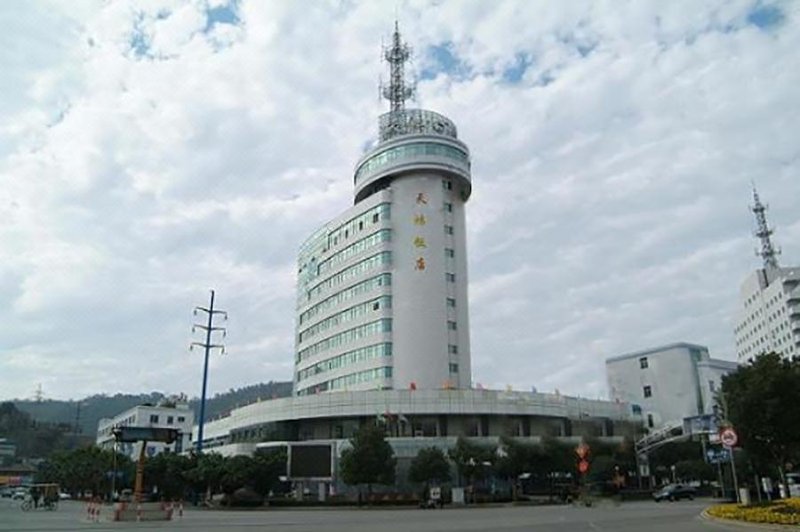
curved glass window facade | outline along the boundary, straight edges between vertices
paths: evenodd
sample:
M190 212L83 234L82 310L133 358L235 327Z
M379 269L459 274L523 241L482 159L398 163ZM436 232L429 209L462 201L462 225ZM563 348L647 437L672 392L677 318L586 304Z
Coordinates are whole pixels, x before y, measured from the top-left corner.
M298 382L313 376L330 371L376 358L383 357L388 357L392 355L392 342L387 342L369 346L351 351L331 358L316 364L298 372Z
M299 351L296 358L296 362L300 362L305 359L320 353L358 340L369 336L386 332L391 332L392 328L392 320L389 318L384 318L347 330L325 339Z
M429 142L417 142L402 145L387 149L379 152L364 162L356 171L354 180L356 184L366 175L399 159L418 157L429 155L437 156L452 159L469 166L469 157L466 152L458 148L445 144Z
M305 311L300 316L299 321L301 325L320 313L336 307L340 304L362 294L381 287L382 286L391 286L391 273L384 273L357 284L349 288L339 292L329 297Z
M342 249L318 265L318 275L327 271L357 254L381 242L388 241L391 239L391 233L389 229L382 229Z
M367 370L354 373L333 379L298 391L298 395L301 396L333 390L340 390L364 382L383 379L392 377L392 366L386 366Z
M359 262L311 288L307 293L307 300L311 300L315 296L322 294L327 290L382 264L391 264L391 251L385 251L367 258Z
M298 341L301 343L331 328L354 320L371 312L378 311L382 309L391 308L391 296L384 296L356 305L334 315L310 327L299 334Z
M365 212L335 227L327 225L319 230L302 244L298 259L298 283L302 288L312 283L318 277L319 271L318 265L324 262L326 252L340 244L346 242L349 238L370 230L377 224L383 223L390 219L390 203L384 202L371 208Z

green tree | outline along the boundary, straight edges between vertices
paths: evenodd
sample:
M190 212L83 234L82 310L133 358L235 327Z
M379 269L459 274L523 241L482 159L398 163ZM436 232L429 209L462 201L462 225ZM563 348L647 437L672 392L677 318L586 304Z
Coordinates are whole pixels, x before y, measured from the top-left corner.
M502 437L497 453L496 471L510 482L512 491L512 499L516 500L518 495L519 485L519 478L524 473L530 474L540 469L544 460L544 454L539 447L519 442L509 437Z
M254 490L262 496L266 496L272 491L276 491L281 485L280 477L286 475L287 471L287 453L284 447L280 449L265 449L257 450L253 458L253 473L252 486Z
M343 481L349 485L357 485L366 484L370 496L373 484L393 484L395 480L395 472L396 460L393 449L386 440L384 424L366 424L361 426L350 440L351 448L345 449L342 453L340 461L340 468Z
M48 460L41 464L36 477L39 482L57 482L67 491L74 494L90 490L97 495L102 495L110 492L114 466L114 458L113 451L101 449L97 447L89 447L68 451L55 452ZM133 464L126 456L117 454L117 471L123 472L122 478L117 484L117 489L125 487L133 477Z
M449 482L451 477L450 464L444 452L435 447L421 448L410 464L408 476L410 481L417 483L424 484L424 489L423 498L426 497L430 484Z
M192 457L171 453L161 453L145 461L144 478L145 485L152 491L154 487L161 498L169 500L186 497L189 482L187 476L188 471L194 466Z
M459 436L454 447L448 451L449 458L455 463L459 478L459 483L466 481L468 485L472 485L475 481L483 478L492 469L495 458L495 448L480 445L472 443L464 437Z
M214 452L210 452L196 456L195 466L186 473L186 478L192 485L197 492L204 493L209 497L221 491L221 487L222 479L226 472L226 459L221 455Z
M254 483L253 473L254 471L254 459L248 456L239 455L230 457L225 459L223 473L220 482L223 493L230 495L239 488L246 487L252 488Z
M739 435L740 445L745 448L756 464L768 464L776 468L783 479L786 463L796 462L800 455L800 398L800 358L794 357L790 359L773 352L760 355L743 366L723 378L720 401L727 418Z

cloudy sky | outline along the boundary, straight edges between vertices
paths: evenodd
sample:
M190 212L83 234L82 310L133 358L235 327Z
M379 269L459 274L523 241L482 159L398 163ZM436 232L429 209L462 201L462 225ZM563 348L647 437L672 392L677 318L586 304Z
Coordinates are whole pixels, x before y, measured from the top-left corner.
M0 3L0 322L0 399L30 397L40 383L47 398L77 398L94 393L165 391L199 395L203 358L189 349L193 307L207 302L210 287L217 289L219 305L230 313L226 356L213 356L209 385L212 393L262 381L291 379L295 256L301 240L352 203L352 169L364 146L376 136L377 117L386 107L377 99L381 41L389 38L395 16L415 52L412 68L418 81L417 105L449 115L472 150L474 191L468 206L473 381L485 385L605 397L604 358L679 340L709 345L713 356L734 359L733 326L740 281L760 263L753 253L751 182L769 205L783 264L800 264L800 4L788 1L386 1L164 1L62 2L10 0Z

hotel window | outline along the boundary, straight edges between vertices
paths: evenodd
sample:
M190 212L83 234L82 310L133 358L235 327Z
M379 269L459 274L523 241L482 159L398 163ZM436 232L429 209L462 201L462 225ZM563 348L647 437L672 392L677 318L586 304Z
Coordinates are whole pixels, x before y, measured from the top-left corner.
M173 424L174 419L173 416L168 416L167 419L167 424Z
M177 419L178 423L182 423L185 422L185 417L181 416L180 415Z
M458 354L458 347L457 345L449 344L448 346L448 350L449 354Z
M648 398L652 396L652 393L651 386L648 385L643 387L643 394L645 398Z
M445 273L446 281L449 282L455 282L455 274L451 273L447 272L449 273Z
M453 226L449 225L445 225L444 228L445 234L452 235L454 234L454 230Z
M452 212L453 210L453 204L448 202L445 202L444 205L445 211L448 212Z
M649 428L653 428L654 426L654 422L652 414L648 414L647 417L648 426Z
M150 423L158 423L159 421L159 416L157 415L152 415L151 413L150 418Z
M454 258L455 252L454 254L454 249L450 248L445 248L445 256L449 258Z
M449 330L456 330L457 328L457 323L454 321L448 321L447 324Z
M452 181L450 180L443 180L443 188L447 190L452 190Z
M641 369L645 369L649 367L647 357L641 357L639 360Z
M447 298L446 300L448 308L449 307L455 307L456 305L456 300L453 298Z
M456 363L450 363L449 366L450 373L458 373L458 364Z

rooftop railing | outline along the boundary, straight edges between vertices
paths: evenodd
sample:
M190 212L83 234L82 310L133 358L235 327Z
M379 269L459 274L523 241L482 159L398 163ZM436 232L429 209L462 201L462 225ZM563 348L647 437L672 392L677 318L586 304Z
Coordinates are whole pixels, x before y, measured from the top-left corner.
M436 112L420 109L408 109L401 111L389 112L379 116L379 140L383 142L402 135L413 134L427 134L447 136L453 138L457 138L457 129L454 123L446 117Z

